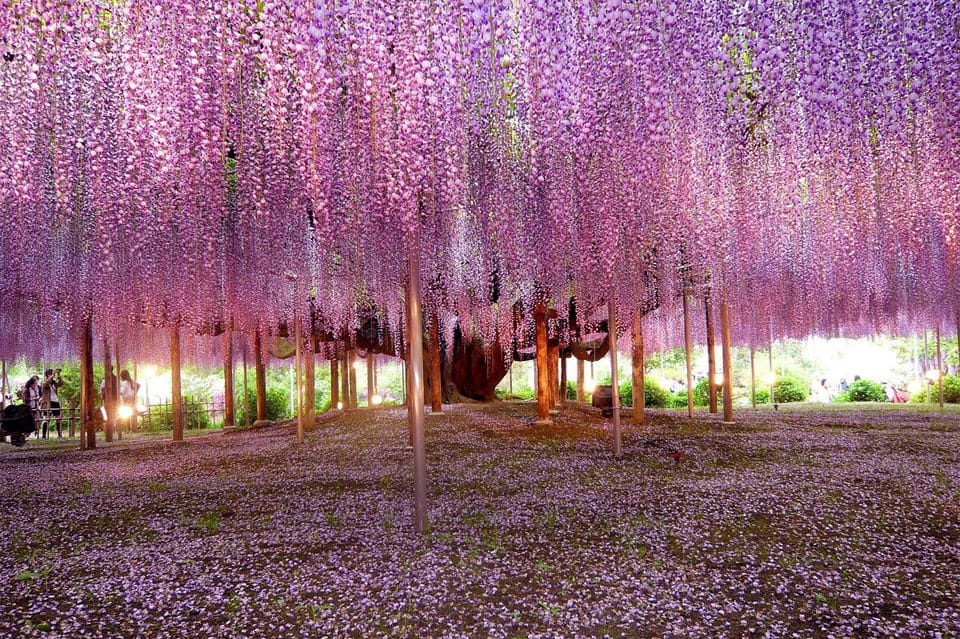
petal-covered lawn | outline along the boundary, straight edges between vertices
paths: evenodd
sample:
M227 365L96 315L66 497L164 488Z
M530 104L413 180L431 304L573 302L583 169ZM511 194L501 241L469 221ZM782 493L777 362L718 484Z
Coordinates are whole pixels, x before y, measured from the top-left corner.
M0 446L0 515L4 527L0 552L0 636L73 637L879 637L946 637L960 634L960 431L957 417L904 411L739 413L737 426L724 428L714 416L700 415L693 423L673 412L654 412L644 428L625 426L623 459L611 458L607 421L586 407L565 406L553 428L534 427L535 404L449 406L444 416L427 417L431 534L421 539L412 529L412 462L403 410L389 409L327 416L299 447L289 426L197 437L180 446L161 441L125 441L86 452ZM668 455L683 451L679 464Z

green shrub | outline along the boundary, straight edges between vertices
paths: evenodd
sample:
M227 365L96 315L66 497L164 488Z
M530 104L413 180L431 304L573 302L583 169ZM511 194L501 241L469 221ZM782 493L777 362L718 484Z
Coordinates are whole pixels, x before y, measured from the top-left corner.
M655 382L645 376L644 381L644 403L645 407L654 408L664 408L668 406L669 402L669 393ZM620 385L619 392L621 406L628 407L633 407L633 394L632 379L629 379Z
M266 397L266 419L272 421L287 419L291 417L288 393L278 388L267 388ZM246 405L243 399L243 393L238 393L236 401L236 423L240 426L247 424L245 414L246 406L249 406L251 424L257 419L256 388L248 388Z
M653 408L664 408L668 406L670 395L668 391L652 380L644 378L645 398L645 406Z
M686 408L688 404L687 392L683 391L670 394L668 401L668 408Z
M946 375L943 379L943 391L945 403L960 403L960 377L952 375ZM911 395L910 403L925 403L927 400L927 390L925 386L920 392ZM929 385L930 403L939 403L939 392L937 383Z
M576 382L568 380L566 384L565 393L567 401L576 401Z
M887 396L881 384L870 380L861 379L853 382L849 387L846 394L851 402L882 402L887 401Z
M755 392L755 398L756 404L770 404L770 393L768 388L758 388Z
M786 403L801 402L806 400L809 394L809 390L808 385L798 378L790 376L784 376L777 379L774 384L774 399L775 403Z
M694 397L694 406L705 406L709 405L709 381L707 377L703 377L695 384L693 393Z
M834 397L832 401L836 403L847 403L852 401L850 396L849 389L846 391L842 391L837 393Z

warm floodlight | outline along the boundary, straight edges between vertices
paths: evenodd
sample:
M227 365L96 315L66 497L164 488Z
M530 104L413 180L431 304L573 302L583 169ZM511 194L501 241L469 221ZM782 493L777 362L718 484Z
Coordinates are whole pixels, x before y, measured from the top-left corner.
M715 386L722 386L724 382L724 374L721 372L717 372L714 376L714 382Z
M339 402L338 400L336 407L338 410L342 410L343 408L343 402Z
M763 380L765 384L769 386L774 384L776 380L776 376L774 372L770 372L765 375Z
M133 415L133 409L129 406L123 405L118 408L117 414L119 418L124 419L130 419Z
M375 394L371 396L370 401L371 405L381 405L383 402L383 398L380 394Z
M908 383L907 389L911 394L915 394L920 393L923 389L923 385L922 381L918 380L913 380Z
M584 391L588 393L593 393L595 390L597 385L596 380L591 378L584 381Z

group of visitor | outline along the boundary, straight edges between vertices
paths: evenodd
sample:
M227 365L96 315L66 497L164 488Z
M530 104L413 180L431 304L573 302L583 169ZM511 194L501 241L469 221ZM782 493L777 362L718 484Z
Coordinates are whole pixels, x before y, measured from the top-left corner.
M51 429L55 425L58 438L62 438L61 405L59 399L59 389L63 387L62 370L58 369L46 369L42 381L38 375L31 376L25 384L16 393L24 405L28 405L32 411L35 421L40 423L40 429L36 432L37 437L47 438Z

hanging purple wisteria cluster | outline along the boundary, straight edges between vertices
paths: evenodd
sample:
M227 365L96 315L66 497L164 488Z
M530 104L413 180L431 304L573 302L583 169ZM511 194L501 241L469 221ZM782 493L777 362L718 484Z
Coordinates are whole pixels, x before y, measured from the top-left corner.
M241 331L275 327L297 310L323 330L339 331L373 308L399 328L409 245L419 246L426 303L490 339L513 331L515 301L549 300L564 309L571 295L584 315L612 296L624 317L656 303L668 317L684 288L726 297L740 318L739 339L764 341L772 334L892 329L953 317L960 308L960 6L951 0L625 2L618 0L317 1L14 0L0 5L0 285L4 354L36 352L44 332L16 330L27 322L93 323L106 335L132 324L207 327L233 320Z

